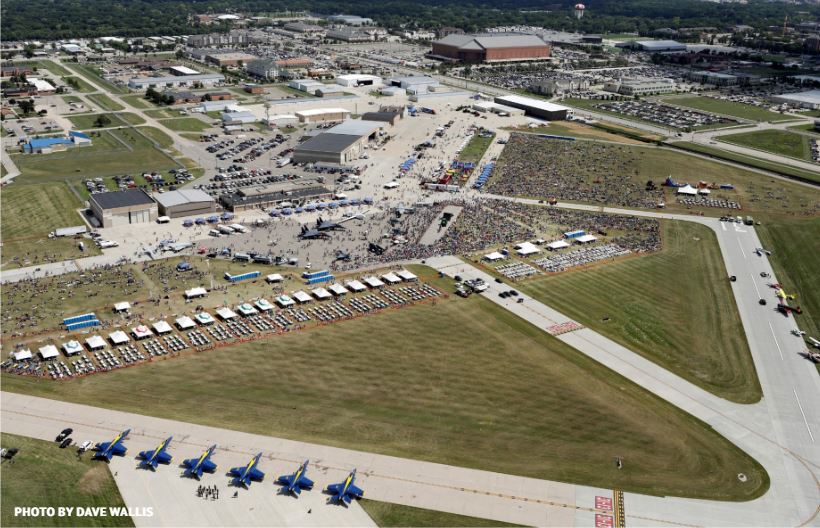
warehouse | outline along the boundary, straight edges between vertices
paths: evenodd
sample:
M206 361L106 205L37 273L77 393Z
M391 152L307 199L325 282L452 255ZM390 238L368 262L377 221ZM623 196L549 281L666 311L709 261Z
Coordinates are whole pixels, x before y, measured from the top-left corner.
M205 58L206 62L222 67L237 66L241 64L246 64L258 59L259 57L245 53L239 52L223 52L221 53L216 53L208 54Z
M293 161L297 163L306 162L320 162L331 163L340 165L359 158L369 140L374 139L378 133L386 124L382 121L348 120L306 141L295 148L293 155Z
M298 118L299 122L307 124L312 123L316 123L330 121L342 121L349 118L352 112L342 108L318 108L316 109L309 109L295 112L296 117Z
M130 189L126 190L101 193L90 195L89 200L92 213L101 226L105 228L110 227L133 224L150 223L156 220L158 216L158 210L157 203L144 191L140 189Z
M403 118L403 110L395 109L382 109L376 112L367 112L362 115L362 121L370 121L383 122L392 125L396 125L399 120Z
M820 90L813 90L802 92L772 96L772 100L779 103L785 103L796 107L812 109L816 109L820 108Z
M216 207L215 200L209 195L203 191L195 189L179 189L181 190L171 191L155 195L155 199L157 203L159 215L174 218L189 216L207 215L216 211Z
M345 94L341 86L335 85L327 85L323 84L313 91L314 95L318 97L337 96Z
M549 58L551 50L549 45L536 35L522 34L506 34L464 35L452 34L432 43L432 55L441 58L466 62L494 62L540 60Z
M230 111L228 112L224 112L220 115L223 125L238 125L254 123L258 121L256 115L249 111Z
M348 74L346 75L341 75L336 77L335 81L338 85L347 87L370 86L377 86L382 84L382 78L374 75L358 74Z
M686 45L672 40L635 40L616 44L617 47L629 48L637 51L641 51L653 53L666 52L682 52L687 50Z
M253 187L243 188L230 194L224 194L220 196L220 201L225 208L231 211L236 212L253 209L266 208L287 202L293 205L300 205L309 200L318 200L331 198L333 193L321 184L318 178L304 178L297 180L276 183Z
M674 92L676 88L674 80L667 78L646 78L644 79L625 79L612 81L605 84L603 90L629 96L662 94Z
M491 112L499 115L516 116L521 116L525 115L525 110L503 105L489 101L480 101L473 104L472 108L480 112Z
M185 66L173 66L169 68L170 73L175 76L181 76L196 75L200 74L200 72Z
M502 105L520 109L525 111L526 115L548 120L566 120L567 116L572 114L572 110L567 107L548 102L543 100L515 95L508 95L494 97L494 102Z
M398 87L414 93L424 92L430 89L434 89L440 85L438 81L431 77L423 75L418 75L414 76L407 76L391 78L389 81L390 85Z
M205 74L177 76L151 77L136 77L129 80L128 85L130 88L138 90L145 90L150 87L158 89L181 87L193 87L196 83L206 86L212 86L223 82L225 77L221 74L211 73Z

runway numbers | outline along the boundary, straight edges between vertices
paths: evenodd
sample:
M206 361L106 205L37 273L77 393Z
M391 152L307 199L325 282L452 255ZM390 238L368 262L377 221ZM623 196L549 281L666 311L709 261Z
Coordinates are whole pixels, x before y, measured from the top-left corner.
M570 332L584 328L582 325L574 321L570 321L562 323L553 325L548 327L547 330L549 334L555 336Z
M597 514L595 516L595 528L614 528L613 517L611 515Z
M603 510L612 511L613 507L613 502L611 497L595 496L595 509L599 510Z

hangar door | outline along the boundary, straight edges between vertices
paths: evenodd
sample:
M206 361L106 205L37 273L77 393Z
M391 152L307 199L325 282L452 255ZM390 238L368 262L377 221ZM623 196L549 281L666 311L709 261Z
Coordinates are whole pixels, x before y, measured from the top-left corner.
M146 223L150 222L150 212L147 210L140 211L135 211L130 213L130 224L141 223Z
M112 214L111 219L111 226L117 226L126 225L130 223L129 220L129 213L125 212L127 213Z

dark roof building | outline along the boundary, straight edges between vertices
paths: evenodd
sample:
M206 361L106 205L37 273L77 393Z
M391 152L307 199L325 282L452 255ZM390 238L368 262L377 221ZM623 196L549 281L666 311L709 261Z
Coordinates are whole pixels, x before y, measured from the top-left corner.
M432 43L432 55L438 57L466 62L493 62L539 60L548 58L550 54L550 46L536 35L524 34L503 34L469 35L451 34Z
M96 219L102 227L109 227L132 224L154 222L158 215L158 208L156 203L151 196L141 189L130 189L126 190L92 194L89 199L90 207Z
M296 180L241 189L232 193L220 195L219 201L226 209L236 212L251 209L258 209L282 204L286 202L295 205L303 204L309 200L318 200L332 197L332 192L326 188L318 178L305 178Z

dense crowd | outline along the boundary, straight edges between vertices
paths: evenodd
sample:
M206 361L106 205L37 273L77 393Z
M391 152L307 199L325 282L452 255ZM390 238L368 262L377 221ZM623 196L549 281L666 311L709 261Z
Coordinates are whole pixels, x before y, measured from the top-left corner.
M505 195L547 198L554 197L559 200L623 206L655 208L663 200L663 190L648 190L631 177L640 161L639 151L631 147L598 142L557 140L526 134L512 134L496 166L493 176L485 187L488 192Z

